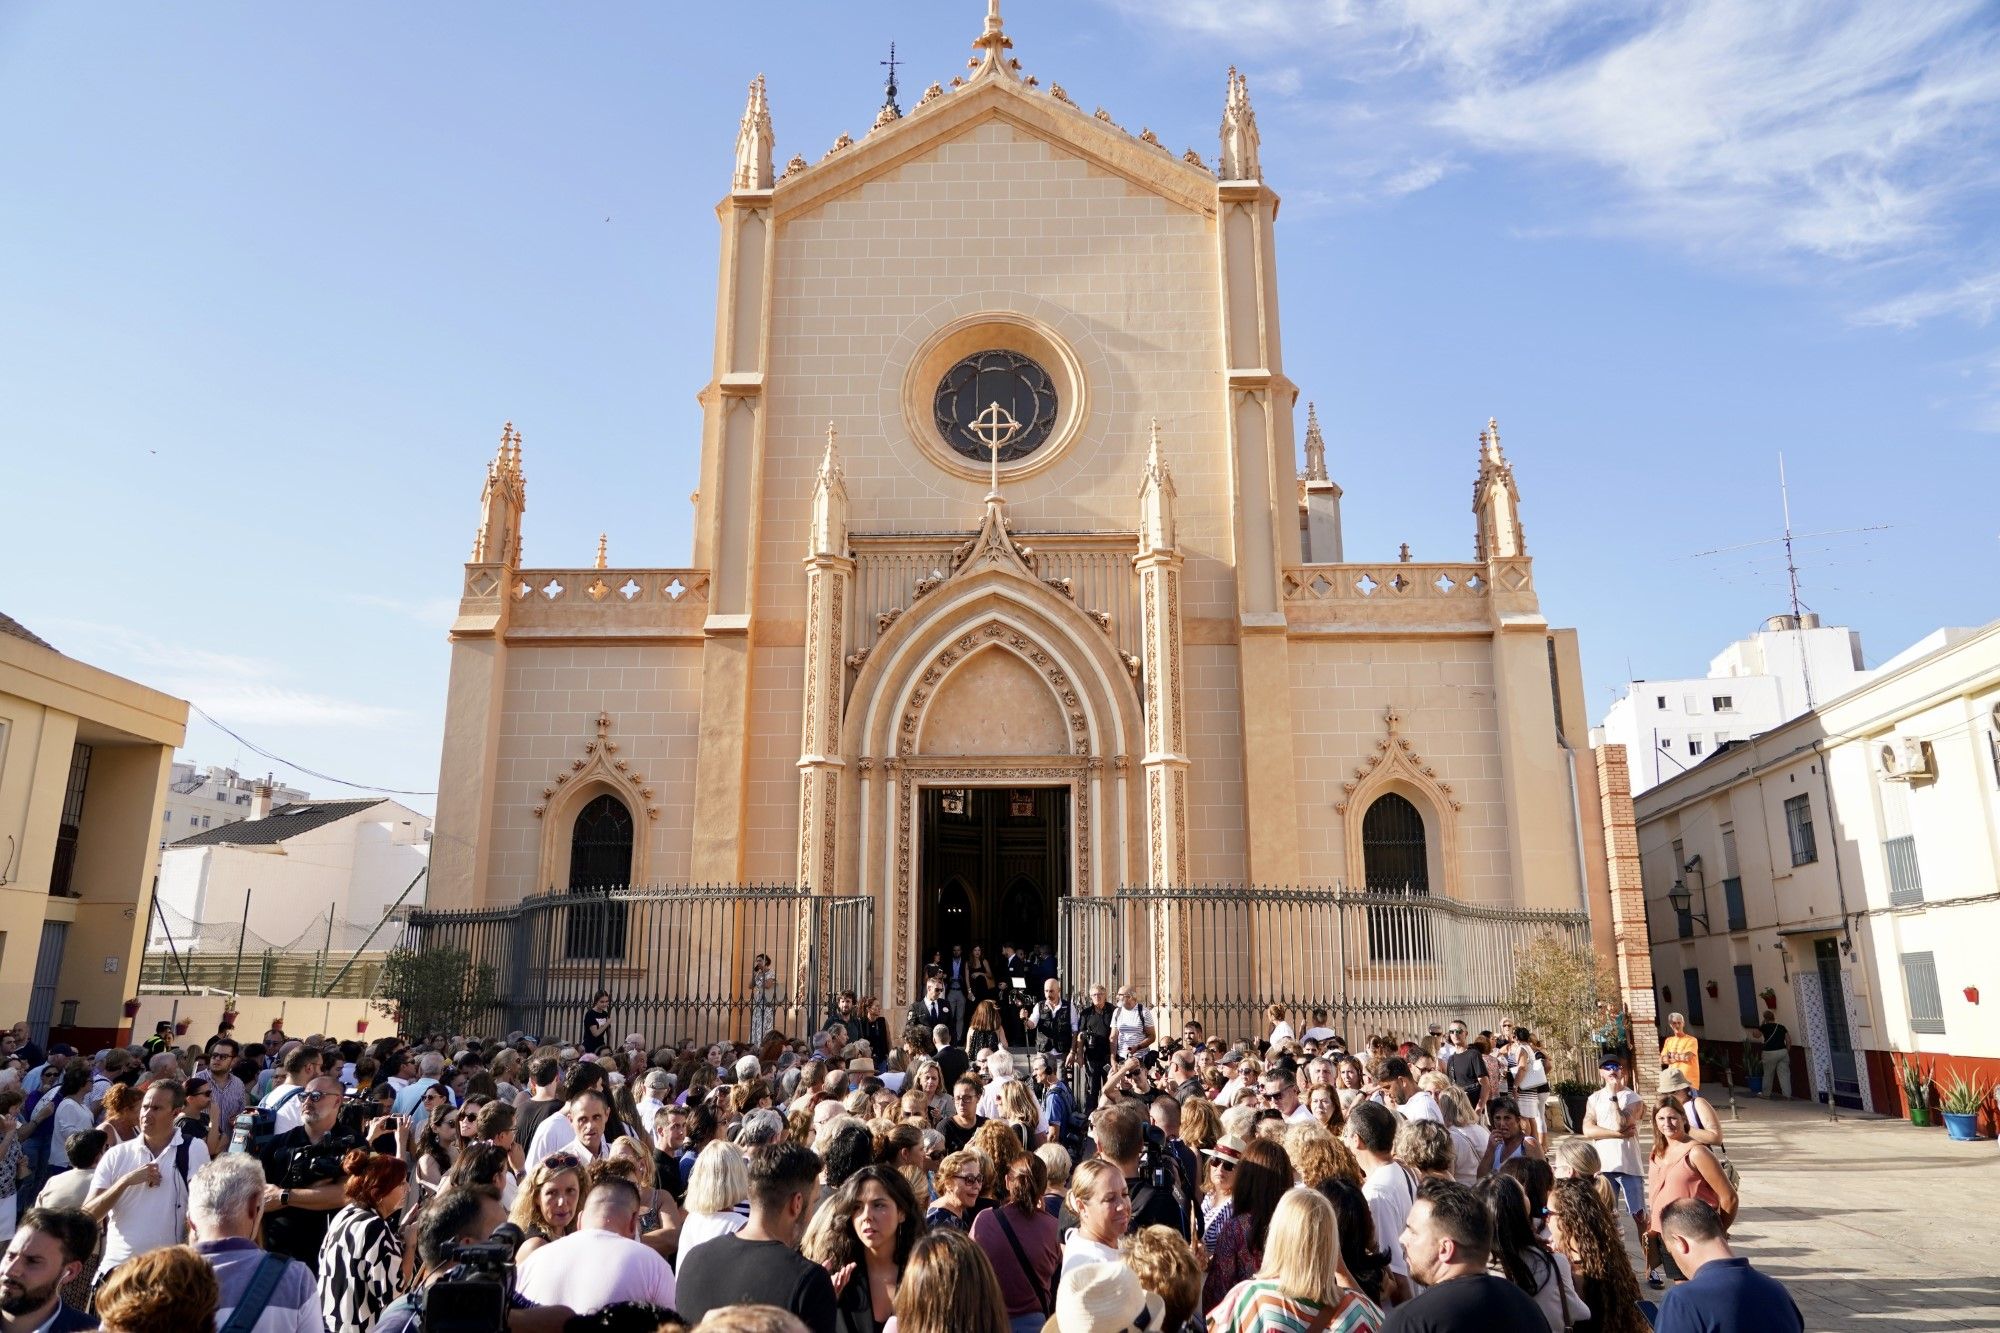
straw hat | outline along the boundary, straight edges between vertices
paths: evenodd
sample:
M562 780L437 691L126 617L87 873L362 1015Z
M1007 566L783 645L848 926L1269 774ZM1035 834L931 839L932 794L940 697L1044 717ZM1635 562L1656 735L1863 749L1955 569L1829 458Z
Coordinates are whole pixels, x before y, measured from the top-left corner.
M1215 1147L1204 1150L1205 1156L1234 1164L1241 1161L1248 1147L1246 1140L1239 1135L1227 1134L1220 1138Z
M1667 1066L1662 1071L1658 1080L1658 1091L1662 1094L1691 1091L1692 1085L1683 1072L1676 1066Z
M1062 1278L1056 1301L1056 1313L1044 1324L1044 1333L1163 1333L1165 1309L1161 1296L1144 1290L1135 1274L1123 1262L1105 1262L1080 1265Z

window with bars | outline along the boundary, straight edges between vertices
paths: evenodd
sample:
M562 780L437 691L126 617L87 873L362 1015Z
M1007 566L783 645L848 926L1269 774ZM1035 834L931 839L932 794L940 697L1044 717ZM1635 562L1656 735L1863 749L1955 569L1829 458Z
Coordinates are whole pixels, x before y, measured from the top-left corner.
M51 871L49 891L51 896L71 897L79 896L73 885L82 813L93 751L91 745L74 744Z
M1941 1034L1945 1032L1940 991L1933 951L1902 953L1901 962L1909 1008L1911 1030L1916 1033Z
M1818 858L1809 794L1803 794L1786 799L1784 809L1793 866L1816 862Z

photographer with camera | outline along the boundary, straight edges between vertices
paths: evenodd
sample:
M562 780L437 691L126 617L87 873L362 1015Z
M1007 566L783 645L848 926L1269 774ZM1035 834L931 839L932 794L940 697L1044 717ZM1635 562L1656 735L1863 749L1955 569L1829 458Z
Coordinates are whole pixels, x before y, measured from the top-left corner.
M447 1327L456 1315L458 1327L475 1327L471 1319L484 1314L487 1327L515 1333L562 1333L574 1315L567 1307L534 1307L518 1296L513 1287L513 1248L519 1234L506 1232L506 1213L494 1195L482 1190L450 1189L436 1197L418 1217L417 1247L421 1263L416 1288L386 1307L374 1326L374 1333L420 1333L427 1327Z
M363 1136L353 1127L340 1124L346 1096L338 1079L327 1074L314 1078L296 1099L302 1110L302 1124L258 1144L254 1128L238 1123L237 1139L250 1139L242 1145L262 1162L268 1182L265 1191L265 1240L268 1249L291 1256L318 1273L320 1252L332 1213L345 1204L343 1159L348 1151L363 1145ZM398 1122L394 1116L382 1116L367 1124L365 1138L395 1137Z
M1099 1155L1115 1164L1123 1177L1130 1200L1129 1234L1150 1225L1164 1225L1183 1237L1188 1235L1186 1207L1179 1195L1178 1171L1166 1155L1164 1137L1148 1122L1142 1105L1120 1105L1099 1111L1092 1125Z

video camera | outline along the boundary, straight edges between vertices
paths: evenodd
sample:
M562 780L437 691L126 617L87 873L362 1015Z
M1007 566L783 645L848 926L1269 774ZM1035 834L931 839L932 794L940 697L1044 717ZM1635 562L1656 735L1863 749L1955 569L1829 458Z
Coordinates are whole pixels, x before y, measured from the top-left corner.
M459 1243L447 1253L448 1267L424 1289L420 1303L420 1328L426 1333L499 1333L507 1327L509 1311L513 1308L516 1273L514 1256L525 1234L511 1222L500 1225L484 1242ZM620 1302L591 1314L572 1317L565 1325L566 1333L653 1333L673 1312L637 1302Z
M1164 1132L1148 1120L1143 1126L1141 1151L1139 1161L1139 1177L1155 1190L1168 1190L1174 1186L1174 1170L1170 1161Z
M449 1267L423 1291L420 1307L420 1327L427 1333L492 1333L505 1328L515 1286L514 1255L525 1235L511 1222L502 1224L484 1241L453 1245L447 1256Z

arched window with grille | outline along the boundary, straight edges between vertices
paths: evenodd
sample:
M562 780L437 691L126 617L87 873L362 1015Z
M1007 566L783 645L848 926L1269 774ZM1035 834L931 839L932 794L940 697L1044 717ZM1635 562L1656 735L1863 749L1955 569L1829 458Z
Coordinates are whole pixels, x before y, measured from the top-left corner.
M578 813L572 826L568 891L573 895L600 897L629 888L633 853L634 823L629 809L614 795L604 794L592 799ZM570 907L566 931L566 955L573 958L622 957L625 951L626 909L625 903L583 902Z
M1369 806L1363 818L1362 831L1364 886L1368 892L1417 899L1429 895L1429 847L1423 815L1409 799L1392 791L1383 793ZM1414 904L1410 906L1370 906L1370 957L1383 961L1422 961L1431 958L1431 936L1427 908Z

